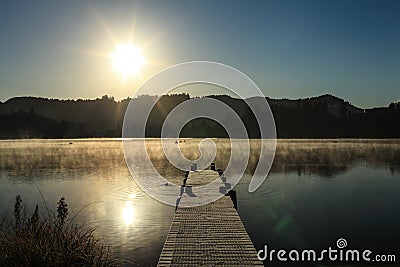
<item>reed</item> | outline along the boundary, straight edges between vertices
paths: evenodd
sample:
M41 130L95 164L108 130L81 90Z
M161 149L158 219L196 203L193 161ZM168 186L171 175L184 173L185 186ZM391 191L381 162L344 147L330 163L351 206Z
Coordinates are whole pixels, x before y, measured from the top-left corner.
M103 244L99 239L95 237L95 228L90 228L83 226L79 226L75 220L68 217L68 206L63 197L59 200L56 212L46 209L44 213L40 213L38 205L32 214L28 214L20 196L18 195L15 201L13 216L3 216L0 220L0 266L117 266L121 263L116 259L115 254L111 252L109 247Z

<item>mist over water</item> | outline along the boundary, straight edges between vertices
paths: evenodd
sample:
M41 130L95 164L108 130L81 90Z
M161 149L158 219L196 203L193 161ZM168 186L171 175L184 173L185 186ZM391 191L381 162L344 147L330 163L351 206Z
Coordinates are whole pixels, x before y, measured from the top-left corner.
M254 194L247 191L249 181L258 161L260 146L259 140L251 140L251 154L245 175L236 187L238 198L238 211L257 249L261 249L265 244L276 249L283 248L324 248L334 245L339 236L346 238L350 247L368 248L376 252L395 254L400 237L399 222L400 198L398 191L400 184L400 140L278 140L274 164L267 179ZM158 202L147 196L137 185L127 169L120 140L108 139L84 139L80 140L34 140L0 141L0 214L12 214L15 195L20 194L26 207L32 212L37 202L43 209L44 205L38 189L42 192L48 206L54 209L59 198L64 195L70 208L70 214L78 213L78 222L97 228L97 235L123 258L129 260L132 265L152 265L156 264L172 220L174 208ZM145 139L149 156L156 169L172 183L181 184L183 177L183 172L173 167L166 159L159 139ZM216 162L218 168L225 169L231 153L229 139L213 139L217 147ZM188 159L196 159L201 155L198 146L200 139L183 139L177 144ZM136 164L141 165L139 157Z

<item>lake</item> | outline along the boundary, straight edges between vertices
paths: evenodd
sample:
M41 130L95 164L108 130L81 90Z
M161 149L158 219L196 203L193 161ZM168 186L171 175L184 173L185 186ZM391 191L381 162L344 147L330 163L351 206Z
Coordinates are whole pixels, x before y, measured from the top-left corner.
M255 193L248 193L247 188L259 154L259 140L251 140L251 155L245 175L235 188L238 198L238 211L251 238L258 250L265 246L275 249L307 248L324 249L330 246L335 247L337 238L345 238L351 248L371 249L374 253L393 254L399 259L398 247L400 218L400 140L339 139L335 140L278 140L275 160L267 179ZM32 211L37 203L44 213L46 204L53 211L60 197L64 196L69 206L70 215L77 215L78 222L97 229L96 234L122 258L126 260L127 266L152 266L156 264L172 220L174 208L155 200L143 193L129 173L124 158L121 139L83 139L79 140L20 140L0 141L0 215L12 215L15 196L20 194L28 210ZM179 183L183 178L183 172L174 168L160 153L162 148L158 139L148 139L146 144L152 161L158 171L173 183ZM230 152L229 139L213 139L218 148L215 162L220 169L226 167ZM186 139L180 145L183 154L192 160L199 156L198 139Z

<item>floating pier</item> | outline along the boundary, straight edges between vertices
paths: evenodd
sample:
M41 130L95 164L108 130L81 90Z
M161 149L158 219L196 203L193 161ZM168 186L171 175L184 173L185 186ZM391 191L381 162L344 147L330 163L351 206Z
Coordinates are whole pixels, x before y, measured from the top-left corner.
M232 190L229 193L216 201L205 205L193 207L181 207L177 206L175 214L157 266L161 267L168 266L174 266L178 267L185 266L263 266L262 262L258 260L255 248L245 229L243 224L236 210L236 195ZM216 179L221 179L221 184L225 184L221 170L205 170L203 171L192 171L186 175L183 184L185 188L193 186L198 186L206 184Z

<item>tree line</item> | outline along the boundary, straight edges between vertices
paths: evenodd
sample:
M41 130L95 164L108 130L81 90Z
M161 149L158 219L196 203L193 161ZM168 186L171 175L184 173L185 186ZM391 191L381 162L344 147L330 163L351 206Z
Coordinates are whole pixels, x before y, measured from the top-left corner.
M176 106L191 98L186 94L164 96L159 99L155 96L141 96L137 98L117 101L107 96L94 100L62 100L27 97L23 98L16 98L0 104L0 139L25 138L74 138L97 137L121 137L124 114L128 104L145 106L156 101L147 121L146 130L146 137L160 137L163 124L166 117ZM277 100L267 98L275 120L277 134L277 138L400 138L400 103L392 103L387 107L368 109L360 109L341 99L328 95L318 97L294 100L281 99ZM181 137L228 137L227 133L222 125L212 120L204 118L198 118L187 123L183 128L180 134ZM244 124L250 138L260 138L260 133L255 116L243 100L225 96L206 96L214 98L230 106L237 113Z

